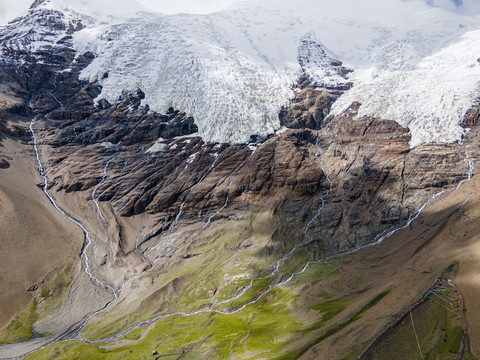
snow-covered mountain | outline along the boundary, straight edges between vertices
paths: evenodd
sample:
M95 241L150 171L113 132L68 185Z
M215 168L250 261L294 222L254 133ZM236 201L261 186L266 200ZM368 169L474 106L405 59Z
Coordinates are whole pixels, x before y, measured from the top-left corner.
M184 111L194 117L201 136L209 142L246 143L251 134L269 135L281 127L278 115L294 96L293 86L302 74L310 76L319 88L337 87L349 82L354 85L333 105L332 114L344 112L354 100L362 103L359 115L372 115L394 120L410 128L412 134L411 147L427 142L453 142L459 140L463 130L458 124L469 108L476 103L480 68L477 60L480 56L480 25L477 13L461 11L453 5L415 0L364 1L361 5L352 0L314 2L305 0L291 4L287 2L244 2L224 11L207 15L180 14L168 16L149 12L135 1L99 2L87 0L48 0L36 2L30 11L50 10L62 12L70 22L74 19L81 20L85 28L73 34L73 47L80 52L92 51L97 57L81 74L81 78L101 83L102 91L96 100L105 99L112 103L140 88L145 94L144 104L154 111L165 112L171 107ZM354 71L347 75L341 68L341 63Z
M470 0L332 0L253 0L210 15L156 14L129 0L37 0L26 14L0 29L0 205L0 247L2 251L0 294L0 359L13 358L146 358L167 355L207 359L287 356L316 359L326 353L332 360L357 357L361 350L396 317L423 296L437 276L464 278L466 314L473 325L480 321L475 296L479 287L465 277L478 247L478 165L480 158L480 105L478 101L480 20ZM468 340L480 349L480 334L459 323L458 313L449 324L436 321L445 316L436 310L430 338L421 341L435 348L422 350L431 355L453 336L467 345L453 344L448 356L468 354ZM408 359L418 356L417 341L413 338L401 344ZM342 310L326 319L324 309L339 301Z

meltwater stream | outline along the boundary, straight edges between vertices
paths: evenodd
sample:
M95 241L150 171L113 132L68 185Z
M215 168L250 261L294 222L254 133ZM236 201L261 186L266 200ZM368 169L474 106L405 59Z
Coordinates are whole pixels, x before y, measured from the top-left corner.
M29 127L32 134L35 154L40 174L44 180L44 192L56 209L80 227L85 234L86 242L81 257L84 261L84 271L95 284L110 291L114 298L102 308L88 315L80 326L67 337L52 341L34 350L39 350L59 341L65 341L77 339L89 344L97 344L104 343L119 339L135 329L147 326L161 319L172 316L184 316L189 317L206 313L213 312L224 314L234 314L240 312L249 306L256 303L274 288L288 283L295 277L305 272L310 265L324 263L332 259L357 252L365 248L376 246L399 231L408 227L418 217L428 204L448 191L444 190L431 196L427 200L416 212L411 215L405 224L380 236L372 243L360 246L356 248L330 255L318 260L308 261L301 270L292 274L284 281L277 283L273 280L267 289L262 292L254 299L233 310L223 310L218 307L238 299L245 294L247 290L251 289L256 280L275 278L278 274L281 263L291 256L300 246L304 246L314 240L308 232L315 221L319 218L333 187L333 183L325 170L324 173L330 186L327 192L322 195L320 207L307 224L304 231L305 241L295 246L288 252L278 259L272 272L266 276L252 278L249 285L243 288L237 295L214 304L209 308L191 312L174 312L163 314L151 319L140 322L112 336L96 341L89 341L79 336L80 332L91 318L117 301L119 294L125 285L133 276L128 279L117 289L103 283L97 278L93 276L89 270L89 262L86 252L91 243L89 233L81 223L62 210L48 192L48 179L40 160L36 138L34 130L35 118L31 122ZM468 164L467 178L458 183L456 187L449 191L453 192L459 189L462 184L471 179L474 169L474 163L466 147L465 154ZM320 158L320 166L324 171L324 160L318 137L316 143ZM177 218L182 214L182 207L180 207ZM104 167L104 179L108 164L112 159ZM17 358L22 358L32 352L32 351ZM234 175L229 181L229 186L233 180ZM215 165L216 158L212 165ZM220 211L225 207L221 206Z
M92 192L91 197L96 207L98 215L103 223L103 224L107 224L107 221L103 215L99 205L98 202L99 197L103 194L98 195L100 196L95 197L96 191L108 180L107 171L108 168L110 163L114 160L115 156L115 153L106 163L104 166L103 171L103 176L101 180L95 187Z
M321 198L321 204L316 213L308 223L304 231L305 236L307 240L300 244L295 246L288 252L278 259L273 270L269 275L262 277L252 278L249 285L245 287L235 296L231 298L223 300L214 304L209 308L191 312L174 312L163 314L148 320L142 321L112 336L96 341L91 341L84 339L80 340L90 344L98 344L113 341L121 338L133 330L144 327L156 322L161 319L172 316L182 316L189 317L206 313L214 312L228 315L238 313L251 305L256 303L267 294L276 287L289 283L292 279L306 271L310 265L324 263L332 259L345 255L352 254L368 247L372 247L381 243L386 239L392 236L397 232L408 227L419 216L426 206L443 194L448 190L444 190L429 197L423 205L414 213L409 218L405 224L382 235L374 242L370 244L360 246L356 248L330 255L321 259L307 262L303 268L299 271L294 273L285 280L279 283L272 282L267 289L260 293L257 297L238 308L233 310L224 310L218 309L219 306L233 301L238 299L246 293L246 291L252 288L254 281L277 276L281 262L288 258L299 246L306 245L314 239L307 233L314 222L319 217L322 210L326 204L326 200L332 190L333 184L326 171L324 172L330 185L329 189ZM453 192L459 189L462 184L471 179L474 169L474 165L473 161L470 157L467 148L465 152L469 167L466 179L462 180L456 187L448 191ZM322 152L317 138L316 146L319 151L321 169L324 170L324 161Z
M38 344L34 349L17 356L3 358L6 359L21 359L34 352L61 341L66 341L75 339L91 318L98 313L105 310L112 304L117 301L119 292L123 289L123 284L119 289L115 289L111 286L102 282L101 280L94 276L90 270L90 263L87 251L90 246L92 241L89 233L79 220L76 219L61 208L53 197L48 191L48 174L42 164L38 147L38 141L35 132L34 127L37 121L37 114L33 107L31 99L28 105L32 111L34 116L29 125L29 129L31 133L33 142L33 147L39 173L43 180L43 186L42 190L56 210L78 226L83 231L85 238L84 245L80 257L83 261L83 272L87 275L94 285L112 294L113 299L109 301L101 308L87 315L79 325L74 325L68 329L65 333L58 335L55 339Z
M252 151L250 155L242 166L231 176L227 185L226 194L226 199L223 205L212 215L208 218L203 227L207 227L211 222L221 211L227 207L229 199L230 193L230 188L233 182L233 181L240 171L246 166L248 162L255 152L257 148L256 147L252 148L254 149L250 148Z
M84 260L85 267L84 272L88 275L91 280L102 287L115 291L111 286L103 283L97 278L90 273L89 268L89 261L88 256L86 252L91 243L91 239L89 233L83 225L76 219L59 207L55 200L48 191L48 173L45 173L45 170L41 162L38 148L38 144L34 129L34 126L36 122L36 116L31 121L29 127L32 135L34 150L39 172L44 182L43 191L57 211L58 211L65 216L71 221L81 228L84 233L86 241L81 256ZM31 104L31 102L29 105L33 112L36 113Z

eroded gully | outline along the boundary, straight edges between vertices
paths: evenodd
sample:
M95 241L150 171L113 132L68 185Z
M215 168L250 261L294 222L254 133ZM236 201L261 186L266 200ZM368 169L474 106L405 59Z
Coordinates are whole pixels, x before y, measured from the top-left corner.
M136 329L148 326L162 319L173 316L181 316L188 317L213 312L227 315L239 313L247 307L256 303L276 287L284 285L288 283L297 276L303 273L313 264L321 264L338 257L355 253L363 249L378 245L399 231L408 227L413 221L419 217L422 212L431 202L447 192L453 192L457 190L467 181L473 176L474 166L473 160L470 157L467 148L465 148L465 155L468 162L468 168L467 177L459 183L452 189L439 192L429 197L425 202L415 213L411 214L409 218L405 224L377 237L373 243L364 245L345 251L332 254L318 260L308 261L300 271L293 273L285 280L276 283L275 280L277 276L282 262L289 258L297 249L308 244L314 240L308 232L315 222L319 219L333 188L333 183L325 170L324 172L330 188L320 197L321 203L315 215L308 222L304 230L305 241L295 246L276 261L273 271L269 274L265 276L252 278L249 284L245 287L236 295L230 298L217 302L208 308L192 312L178 312L178 311L162 314L148 320L142 321L114 335L99 340L93 341L81 338L82 341L89 344L99 344L114 341L124 337L128 333ZM263 291L255 298L247 302L240 307L233 310L225 310L219 309L219 307L239 299L252 287L255 281L272 278L272 281L267 289ZM316 145L320 159L320 166L324 171L324 163L323 152L320 145L318 136L317 138ZM236 172L229 181L229 187L236 174ZM214 214L216 215L226 206L224 205Z
M34 127L37 120L37 116L32 120L29 127L32 135L34 150L39 172L44 182L43 191L57 211L81 228L85 237L85 243L81 255L83 262L83 270L95 285L111 293L113 298L101 308L87 315L83 322L67 334L62 334L55 339L46 343L32 351L10 359L19 359L33 352L60 341L79 340L89 344L96 344L108 342L119 339L135 329L147 326L161 319L172 316L183 316L188 317L211 312L226 314L234 314L240 312L250 305L254 304L276 287L289 283L292 279L306 271L310 265L324 263L332 259L357 252L365 248L376 246L399 231L408 227L433 200L446 193L447 189L430 196L427 200L415 213L411 214L406 223L376 238L374 242L345 251L329 255L321 259L308 261L300 271L291 274L287 279L280 282L275 282L282 262L289 258L297 249L308 244L314 240L308 232L312 226L319 218L333 187L333 183L324 168L324 159L318 136L316 143L320 159L320 166L330 186L328 190L320 197L321 203L316 213L307 223L304 230L305 240L301 243L293 246L291 250L281 256L276 262L272 272L266 276L252 278L249 285L243 288L237 295L214 304L209 308L191 312L174 312L163 314L151 319L140 322L116 334L97 341L91 341L78 336L84 327L93 316L105 310L117 301L120 293L124 287L135 275L125 280L123 284L116 289L100 280L91 273L87 251L92 243L89 233L82 223L63 210L48 192L48 176L41 162ZM253 285L256 280L272 278L272 281L267 289L262 292L254 299L247 302L237 309L231 310L218 309L219 306L227 304L242 297ZM107 223L99 207L95 193L107 176L106 172L109 164L113 160L113 156L104 166L104 176L91 194L102 222ZM466 179L462 180L455 188L447 191L456 191L465 182L472 178L474 168L474 164L466 148L465 155L468 160L469 167ZM227 206L230 187L234 178L241 169L240 169L230 178L227 188L227 197L224 205L215 212L207 221L205 226L209 225L212 219L216 216ZM183 210L182 205L175 218L175 225L177 225ZM36 113L30 103L31 110ZM172 227L171 231L175 230L176 226ZM216 165L214 159L212 166ZM204 175L199 182L203 181Z

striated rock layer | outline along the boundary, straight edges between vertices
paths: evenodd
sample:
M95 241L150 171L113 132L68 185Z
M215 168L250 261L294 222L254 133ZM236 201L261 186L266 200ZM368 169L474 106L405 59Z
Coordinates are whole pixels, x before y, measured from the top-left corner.
M18 49L8 38L1 38L5 57L0 67L1 80L0 139L13 138L19 141L32 142L25 120L35 118L31 126L36 136L38 152L48 182L47 190L63 210L89 232L81 255L84 281L101 284L103 304L108 304L108 296L116 299L126 280L153 268L152 262L160 258L161 271L169 272L169 259L185 262L201 254L189 251L190 227L196 226L203 232L220 220L247 222L255 209L267 206L278 227L265 230L268 239L257 253L280 257L298 244L306 245L306 262L373 243L391 230L404 224L436 194L455 187L471 175L471 160L477 159L480 153L478 135L479 109L472 109L463 121L463 126L471 129L462 143L444 144L424 144L413 149L409 147L411 132L393 120L358 115L360 104L355 102L344 112L333 118L327 116L336 99L351 85L317 87L318 79L310 78L305 63L290 106L282 110L279 117L285 129L269 137L251 136L249 144L207 143L199 135L195 120L180 109L171 108L165 113L157 113L142 105L145 95L140 87L135 93L125 94L115 103L93 101L102 90L98 82L90 83L79 79L80 72L95 59L91 52L77 53L72 47L70 34L83 25L67 21L56 11L42 14L46 28L56 31L35 34L43 39L56 38L55 44L26 50ZM146 301L158 313L169 305L155 303L164 289L157 289ZM247 236L236 245L235 250L256 246L256 238ZM46 317L35 329L47 333L53 331ZM62 324L51 320L62 337L72 324ZM12 114L23 118L23 124L10 121ZM347 70L330 58L343 76ZM0 168L9 167L7 159L0 159ZM180 249L181 261L173 257Z

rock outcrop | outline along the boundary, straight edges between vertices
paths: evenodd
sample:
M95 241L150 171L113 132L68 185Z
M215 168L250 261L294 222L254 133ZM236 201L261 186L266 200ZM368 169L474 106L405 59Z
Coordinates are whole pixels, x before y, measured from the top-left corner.
M343 113L334 117L329 115L333 103L351 86L346 76L349 70L327 54L312 37L303 38L298 59L302 72L295 89L295 98L279 114L283 129L276 134L261 138L252 134L249 144L208 143L199 136L195 119L182 109L169 108L165 113L154 112L144 104L145 95L141 88L110 102L98 97L102 92L101 81L90 82L80 79L80 73L96 58L92 52L76 53L72 43L72 34L83 26L81 22L65 18L60 12L46 11L36 15L40 20L34 34L18 32L32 24L33 18L18 19L0 33L3 57L0 63L0 140L7 138L32 143L31 131L35 133L36 154L40 157L49 199L88 235L80 257L83 281L100 294L101 307L84 309L58 333L70 340L74 322L88 321L114 308L128 306L128 322L121 314L120 327L126 327L132 319L149 318L175 310L181 299L189 298L191 287L185 279L196 267L183 271L189 264L202 258L199 269L214 259L216 268L207 275L212 278L199 287L220 306L217 295L220 283L230 276L240 281L232 284L232 295L253 292L254 282L271 278L272 283L267 285L273 300L273 286L316 260L371 244L409 221L434 197L455 188L473 172L471 160L480 157L480 110L474 107L466 116L461 126L468 130L461 143L423 145L410 149L411 131L392 120L359 115L360 103L354 103ZM177 266L183 269L171 279L157 279ZM210 302L194 303L192 309L212 309ZM1 155L0 169L10 168L9 159ZM77 296L85 286L76 284L71 296ZM318 75L332 69L324 83ZM319 54L317 62L309 62L315 52ZM27 291L37 291L38 285L31 285ZM27 46L39 41L43 46ZM43 326L50 320L42 318Z
M304 39L298 57L303 72L296 88L296 96L278 116L288 129L276 135L243 145L207 143L195 135L198 130L194 119L180 109L171 108L164 114L154 112L141 103L145 96L141 89L123 96L114 103L96 99L101 92L100 84L79 80L79 74L95 57L90 51L80 54L73 50L71 34L84 25L53 10L34 15L41 19L34 35L14 31L28 26L33 20L27 17L10 24L0 37L4 57L0 70L0 75L9 88L2 93L16 99L2 108L4 114L36 116L35 130L42 149L43 162L49 173L49 190L62 196L109 204L115 216L126 218L142 214L155 220L152 229L142 230L140 243L146 242L166 229L196 222L213 222L221 218L243 217L251 206L279 198L275 212L282 224L271 240L286 247L309 239L315 257L370 243L393 227L403 224L433 195L444 189L452 188L468 176L469 167L464 144L426 144L410 150L411 133L392 120L358 116L359 103L353 103L347 111L333 118L328 116L333 103L351 85L346 78L348 71L341 63L328 56L320 45L310 38ZM472 109L465 118L463 126L474 128L469 136L471 155L476 157L475 145L478 141L474 135L480 118L478 109ZM28 136L4 121L0 121L0 131L11 136ZM131 244L139 241L125 240L124 234L116 236L125 255L134 250ZM326 69L334 69L328 75L331 83L320 83L316 75ZM16 46L33 42L33 37L45 40L39 47ZM310 62L312 52L319 52L318 62ZM120 225L115 231L122 232Z

